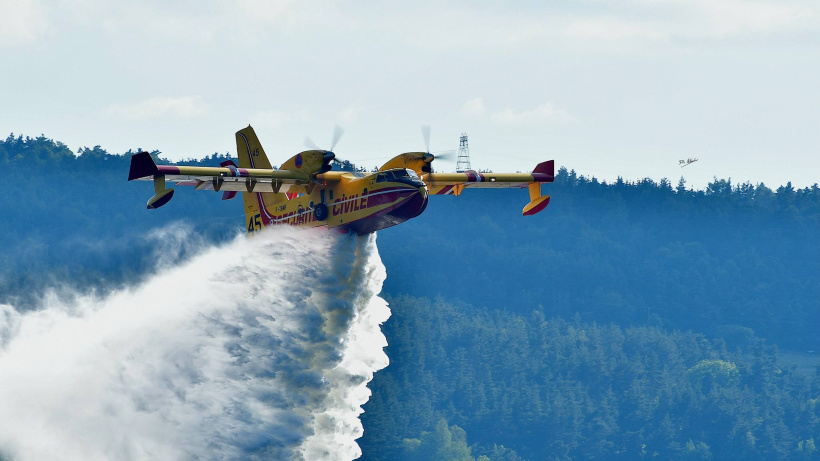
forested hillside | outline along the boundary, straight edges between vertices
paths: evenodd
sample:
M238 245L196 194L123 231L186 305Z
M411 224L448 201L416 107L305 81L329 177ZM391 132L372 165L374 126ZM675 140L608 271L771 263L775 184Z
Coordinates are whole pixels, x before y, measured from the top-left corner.
M17 305L30 306L44 288L64 284L81 289L104 289L137 279L155 267L165 245L195 248L199 240L220 241L242 231L244 216L238 202L221 201L216 194L179 193L174 199L174 206L148 212L144 202L152 195L153 185L149 182L126 183L131 152L121 155L111 155L99 147L81 149L78 156L62 144L40 136L34 139L10 136L4 141L0 141L0 166L6 171L14 186L7 190L5 199L0 200L0 237L4 243L0 256L0 302L14 299ZM166 229L171 222L194 231L183 235ZM202 163L216 165L226 158L214 155Z
M528 459L710 459L819 459L820 375L799 372L778 360L778 350L817 351L820 339L820 188L739 184L718 178L702 192L665 180L607 184L562 168L553 183L542 187L553 198L547 209L532 218L520 216L528 197L525 190L467 190L461 197L432 197L424 215L378 234L378 246L389 277L384 288L394 315L384 326L391 365L377 375L370 387L375 391L363 417L365 459ZM126 182L130 153L115 156L98 147L81 149L78 155L52 139L12 136L0 141L0 164L12 184L0 204L0 300L22 308L34 307L43 290L64 286L77 290L104 290L137 281L167 259L184 258L203 243L221 242L245 231L241 201L220 201L220 195L181 187L170 204L156 211L144 207L154 188L150 182ZM189 163L214 166L227 157L216 155Z
M814 187L796 190L788 184L773 191L763 185L733 184L728 180L716 180L704 191L688 191L683 183L674 188L667 180L606 184L560 169L554 184L543 185L544 192L553 195L549 206L536 217L521 217L521 209L528 199L524 190L467 190L459 197L433 197L424 215L378 235L383 259L389 269L386 291L428 297L436 295L527 315L533 306L542 306L547 316L573 317L577 312L584 321L628 325L657 325L673 329L690 329L726 338L732 346L747 344L751 331L781 346L801 350L817 350L820 343L820 203L820 188ZM416 277L423 270L423 282L406 284L405 279Z
M543 309L530 306L530 314L522 315L423 298L399 297L390 299L393 316L384 329L391 343L386 350L392 364L376 375L370 386L374 393L362 417L366 431L361 443L366 459L468 459L486 456L491 460L544 459L717 459L726 460L817 459L817 435L820 430L819 378L778 365L773 347L754 337L748 350L728 350L724 341L689 332L665 331L657 326L621 327L616 325L580 322L579 318L547 318ZM448 437L447 424L455 425Z

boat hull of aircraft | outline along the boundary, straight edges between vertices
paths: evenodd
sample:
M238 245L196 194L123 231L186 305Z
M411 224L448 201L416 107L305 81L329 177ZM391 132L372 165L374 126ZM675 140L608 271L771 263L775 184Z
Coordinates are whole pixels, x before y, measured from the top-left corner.
M283 224L304 227L324 226L354 231L361 235L394 226L419 215L426 207L428 195L426 187L420 180L415 184L392 182L375 183L371 178L359 178L345 182L341 181L337 184L283 201L278 201L268 193L259 193L247 194L246 209L259 210L248 223L248 231L253 232L272 225Z
M356 221L349 222L345 226L349 229L363 235L400 224L421 214L427 206L428 196L426 189L420 189L414 192L405 192L399 193L402 198L396 202L396 204L383 210Z

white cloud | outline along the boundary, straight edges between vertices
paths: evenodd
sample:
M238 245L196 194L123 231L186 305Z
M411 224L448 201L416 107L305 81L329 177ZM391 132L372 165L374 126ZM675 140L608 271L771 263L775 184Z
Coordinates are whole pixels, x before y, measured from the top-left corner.
M542 105L529 110L519 111L517 112L509 108L497 113L492 114L491 119L499 123L506 124L522 124L545 123L577 123L579 120L564 110L556 107L549 103L546 103Z
M274 128L280 128L291 123L300 123L308 121L310 117L308 112L304 110L289 112L274 110L258 112L251 117L254 125L266 126Z
M207 5L203 5L197 8L195 12L183 11L176 11L171 7L158 7L146 3L135 2L131 3L109 3L105 16L101 18L100 23L105 30L112 35L119 35L125 30L129 30L155 38L162 37L183 41L205 43L211 43L216 37L219 32L225 32L224 24L220 24L222 16L216 12L208 11Z
M483 99L484 98L479 97L466 101L461 109L462 115L475 116L483 116L486 112L486 110Z
M649 41L669 41L675 37L696 38L726 38L735 36L780 33L791 33L811 30L820 31L820 16L817 11L816 2L797 0L777 2L767 1L732 0L635 0L616 10L611 10L606 14L596 14L568 17L560 29L560 35L575 39L612 40L640 38Z
M438 51L445 50L479 49L490 51L531 50L589 50L595 53L641 49L646 45L678 47L681 39L723 39L751 36L788 36L799 33L820 31L820 14L816 0L751 1L747 0L628 0L615 4L592 0L583 7L569 5L565 2L543 2L539 5L505 4L503 8L491 6L458 5L438 8L420 7L384 17L359 13L355 17L343 12L345 24L356 24L362 30L377 30L385 40L405 40L415 47ZM421 35L413 33L417 23L425 23L425 33Z
M157 40L173 39L174 41L205 44L226 41L238 42L248 46L249 42L258 42L272 32L284 31L301 34L304 29L317 24L327 24L335 18L328 12L329 7L321 2L296 2L292 0L206 0L198 2L167 2L148 0L138 2L111 0L64 0L58 3L59 16L67 22L95 28L100 28L113 36L121 35L124 31Z
M105 114L116 115L130 120L163 118L178 118L183 119L201 117L208 113L207 107L201 100L200 96L187 96L174 98L168 97L157 97L132 104L126 104L116 105L109 107L105 110Z
M807 2L800 0L773 2L774 1L724 0L717 1L707 0L646 0L637 2L638 5L646 5L657 10L667 10L692 25L699 24L703 26L689 31L689 35L715 35L720 36L760 32L791 31L807 27L817 29L818 25L816 11L816 2Z
M352 35L378 36L380 42L402 42L422 49L477 49L496 50L525 49L533 46L565 49L572 46L591 47L597 52L610 47L622 47L623 41L670 45L676 38L719 38L747 35L820 31L820 16L815 0L752 1L748 0L627 0L616 5L590 0L583 9L563 1L532 5L522 2L505 3L503 8L491 4L483 6L454 3L444 6L424 3L389 8L374 4L352 9L336 2L320 0L298 2L294 0L205 0L192 10L185 1L179 4L158 1L122 2L111 0L64 0L55 4L55 18L65 18L88 27L101 27L113 35L126 31L158 38L197 43L238 42L245 46L266 44L272 33L298 37L310 29L312 35L348 36ZM36 0L23 0L22 4L41 8ZM419 23L425 24L425 34L418 35L416 28ZM9 21L11 26L29 28L28 24ZM4 3L19 8L14 0L0 0ZM0 45L4 30L0 26Z
M48 10L39 0L0 0L0 46L9 45L18 45L34 41L48 29Z
M344 123L355 123L358 119L360 115L364 112L363 108L357 105L352 105L342 111L339 116L341 121Z
M487 118L491 121L499 124L512 125L549 123L578 123L579 119L561 108L557 108L548 102L531 109L518 111L508 108L501 111L489 113L484 104L483 98L478 97L467 101L462 107L462 114L480 119Z
M295 0L279 0L275 1L265 0L240 0L234 1L224 2L239 10L244 15L257 21L270 22L274 22L279 21L285 18L291 13L293 8L297 6Z
M620 18L579 18L568 22L562 29L561 35L571 38L578 39L609 40L614 40L636 38L655 40L666 38L667 30L654 24L633 21Z

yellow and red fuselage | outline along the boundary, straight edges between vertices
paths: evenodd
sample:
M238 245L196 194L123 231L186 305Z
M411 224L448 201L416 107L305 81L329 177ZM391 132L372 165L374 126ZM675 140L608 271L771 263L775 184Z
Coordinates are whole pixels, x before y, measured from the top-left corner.
M390 227L417 216L426 208L428 195L426 186L412 170L395 169L361 176L348 172L335 172L324 173L336 176L335 181L315 187L308 194L307 190L292 192L288 194L303 193L286 200L277 200L269 194L257 193L245 199L246 207L258 211L249 217L247 230L252 232L271 225L283 224L302 227L326 226L330 228L340 227L364 234ZM292 187L288 190L294 190L305 187Z

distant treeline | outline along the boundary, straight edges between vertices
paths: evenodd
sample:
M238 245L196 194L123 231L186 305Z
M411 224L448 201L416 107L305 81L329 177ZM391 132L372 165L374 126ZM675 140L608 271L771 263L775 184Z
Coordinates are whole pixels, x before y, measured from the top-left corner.
M817 185L799 190L785 184L774 191L762 184L736 184L718 178L703 191L693 191L664 179L606 183L560 168L555 183L542 186L553 198L547 209L533 217L521 217L520 210L529 199L525 190L467 190L459 197L432 197L424 215L379 233L379 247L388 272L385 293L464 300L470 304L521 313L521 306L542 306L547 315L569 318L579 313L582 320L623 325L659 325L671 329L690 329L725 338L731 347L747 346L753 334L789 349L816 350L820 340L820 191ZM191 245L172 238L175 234L156 235L156 230L175 222L185 222L203 242L222 241L244 231L244 217L240 200L222 201L219 194L180 189L170 204L158 210L145 210L145 201L154 193L151 182L126 182L131 152L115 156L98 147L80 149L77 156L63 144L44 137L32 138L11 135L0 143L0 164L12 184L0 205L2 249L0 253L0 300L15 298L18 304L30 303L43 288L62 282L78 287L105 288L136 280L152 269L165 244ZM207 159L184 161L189 164L216 165L230 157L216 153Z
M379 234L379 246L388 271L386 292L460 299L472 304L526 314L519 309L540 305L549 316L573 317L577 312L584 321L636 325L661 325L666 328L691 329L727 339L731 347L747 345L753 332L788 349L817 350L820 339L820 192L818 185L798 190L786 184L773 191L762 184L735 184L718 178L702 191L690 191L681 180L675 188L668 180L602 183L561 167L554 183L542 186L543 192L552 196L549 207L534 217L522 217L520 209L529 201L526 190L467 190L459 197L434 197L422 216Z
M162 257L167 244L193 248L199 243L223 241L243 230L244 214L238 200L222 202L217 194L177 193L171 206L149 212L144 204L153 193L153 184L147 181L127 182L131 153L113 155L98 147L80 149L77 156L63 144L44 137L28 138L10 136L0 143L0 166L7 175L9 186L0 205L0 241L4 242L0 255L0 300L24 307L33 305L44 289L65 284L81 289L103 290L137 280L153 269ZM173 223L181 223L193 229L192 240L178 238L180 234L171 231L157 232ZM217 165L227 157L215 154L209 158L189 163Z
M748 351L730 350L722 339L711 340L691 332L668 332L656 326L629 327L546 317L543 309L531 309L528 315L509 314L456 303L403 296L390 299L393 316L383 329L391 341L386 351L392 363L376 374L370 386L374 394L364 408L363 460L400 459L472 460L487 461L596 459L797 460L818 459L820 424L820 380L777 363L776 349L755 337Z

